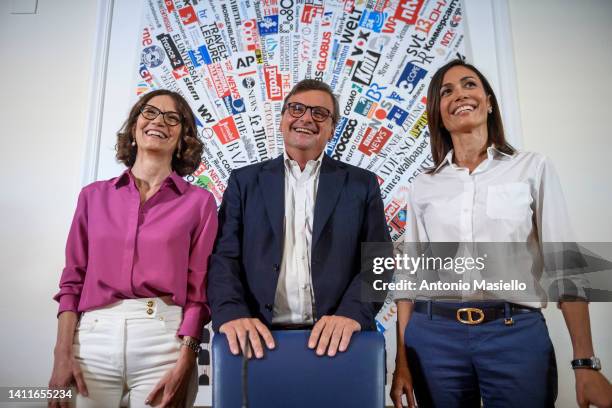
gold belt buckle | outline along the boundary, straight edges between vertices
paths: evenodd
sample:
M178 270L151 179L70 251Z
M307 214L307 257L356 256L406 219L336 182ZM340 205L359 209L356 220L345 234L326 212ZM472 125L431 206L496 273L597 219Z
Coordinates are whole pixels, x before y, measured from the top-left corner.
M457 320L462 323L472 325L479 324L483 321L485 316L483 311L478 308L473 308L463 308L457 309L456 316ZM462 313L466 313L466 319L462 319ZM474 313L478 313L478 317L476 319Z

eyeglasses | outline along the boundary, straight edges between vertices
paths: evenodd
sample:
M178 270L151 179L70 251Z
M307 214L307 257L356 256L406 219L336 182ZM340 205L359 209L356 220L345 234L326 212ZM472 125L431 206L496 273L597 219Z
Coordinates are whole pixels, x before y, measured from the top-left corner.
M153 106L145 104L140 108L140 112L143 117L149 120L153 120L162 114L164 122L169 126L175 126L182 123L183 119L182 115L176 112L171 111L163 112L157 108Z
M303 116L309 108L311 111L311 116L315 122L323 122L331 116L331 112L327 109L323 107L319 106L308 106L301 103L295 102L287 103L286 108L285 108L293 118L299 118Z

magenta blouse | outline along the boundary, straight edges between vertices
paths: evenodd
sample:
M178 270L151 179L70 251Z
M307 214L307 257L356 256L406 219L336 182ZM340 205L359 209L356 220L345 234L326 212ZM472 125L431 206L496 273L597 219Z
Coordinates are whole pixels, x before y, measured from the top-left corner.
M60 291L53 298L59 302L59 313L66 311L82 312L102 307L124 299L170 296L174 303L183 308L183 319L177 334L199 338L202 325L210 321L210 310L207 303L205 281L209 259L217 230L217 207L212 194L202 188L191 185L174 172L166 178L159 190L144 203L140 205L140 195L131 172L127 169L122 175L111 180L94 182L81 190L66 246L66 264L60 280Z

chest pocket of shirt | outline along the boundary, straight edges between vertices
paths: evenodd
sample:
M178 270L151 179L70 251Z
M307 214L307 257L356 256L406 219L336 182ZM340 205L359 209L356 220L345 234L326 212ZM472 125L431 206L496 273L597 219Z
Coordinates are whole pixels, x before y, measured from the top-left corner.
M493 219L522 220L528 216L532 199L528 183L516 182L497 185L488 186L487 195L486 210L487 216Z

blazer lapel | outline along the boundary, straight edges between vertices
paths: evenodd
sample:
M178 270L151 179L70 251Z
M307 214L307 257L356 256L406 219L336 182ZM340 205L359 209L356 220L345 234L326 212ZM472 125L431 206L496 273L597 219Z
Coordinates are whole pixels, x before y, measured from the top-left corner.
M264 202L267 215L279 245L282 249L283 235L284 205L284 174L283 157L282 155L264 165L258 175L258 182L260 191Z
M344 182L346 175L346 171L341 163L330 158L324 154L323 156L314 212L314 221L312 243L312 248L314 248L320 238L323 228L334 210L341 191L344 187Z

